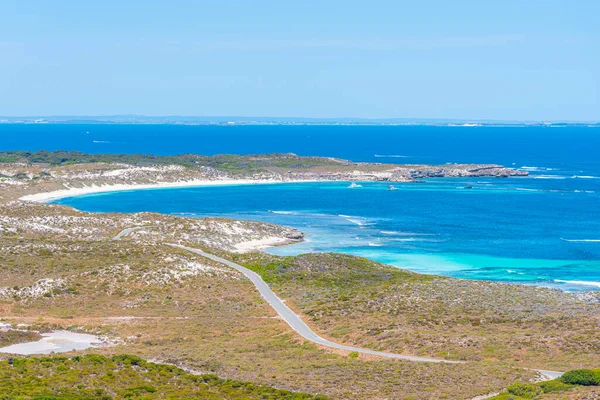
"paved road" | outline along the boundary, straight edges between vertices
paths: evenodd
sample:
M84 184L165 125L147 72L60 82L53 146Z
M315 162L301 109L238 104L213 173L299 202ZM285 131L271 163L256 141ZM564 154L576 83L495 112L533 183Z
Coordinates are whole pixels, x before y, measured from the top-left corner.
M220 257L205 252L201 250L180 245L174 244L168 244L171 246L183 249L197 254L228 266L244 274L255 286L265 300L293 330L309 341L332 348L389 358L423 362L439 363L460 364L465 362L404 355L377 351L339 344L320 337L296 314L288 307L277 296L258 274L240 265ZM562 376L563 372L533 369L541 374L545 380L555 379ZM136 230L145 227L135 227L133 228L128 228L120 232L113 240L118 240ZM487 398L487 396L479 397L475 399L482 399Z
M145 226L141 226L143 227L137 227L127 228L118 233L112 240L120 240L121 238L126 236L135 231L143 228L148 228Z
M535 369L533 370L538 372L550 380L555 379L560 377L565 373L556 371L541 370Z
M412 356L377 351L339 344L320 337L288 307L277 296L258 274L240 265L220 257L205 252L197 249L175 244L169 244L172 246L184 249L228 266L240 272L250 279L262 296L268 303L283 319L296 332L309 341L325 346L337 349L390 358L424 362L443 363L463 363L458 361L451 361L424 357Z

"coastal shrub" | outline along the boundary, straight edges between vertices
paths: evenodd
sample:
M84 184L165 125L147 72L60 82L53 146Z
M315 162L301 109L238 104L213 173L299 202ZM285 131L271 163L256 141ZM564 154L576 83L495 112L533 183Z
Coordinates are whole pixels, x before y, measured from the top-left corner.
M118 356L113 356L112 360L117 363L121 363L128 366L131 365L139 366L144 364L147 362L146 361L139 357L130 355L116 355Z
M574 385L567 384L559 379L555 379L548 381L541 382L537 385L542 389L543 393L550 393L563 392L571 389Z
M192 375L175 366L154 364L136 356L128 355L117 355L110 357L92 354L69 358L65 357L11 358L0 362L0 399L55 400L175 399L248 400L327 400L324 396L297 393L230 379L222 379L215 375Z
M533 399L537 395L541 394L542 390L537 385L530 383L526 383L518 382L509 386L507 390L509 394L529 399Z
M267 156L263 155L259 158L251 155L231 155L225 154L210 156L187 154L164 156L160 156L149 154L88 154L77 151L49 151L41 150L36 152L18 151L10 151L0 152L0 163L14 163L19 162L38 163L54 165L66 165L96 163L102 162L107 163L122 163L141 166L150 165L180 165L186 167L207 166L232 173L249 172L259 172L271 167L276 167L289 169L300 168L308 168L316 166L331 165L339 166L339 162L321 157L304 157L288 154L280 154L274 153ZM22 174L21 179L27 179L27 174Z
M580 369L566 372L561 378L562 382L569 384L577 385L590 386L600 386L600 372L587 369Z

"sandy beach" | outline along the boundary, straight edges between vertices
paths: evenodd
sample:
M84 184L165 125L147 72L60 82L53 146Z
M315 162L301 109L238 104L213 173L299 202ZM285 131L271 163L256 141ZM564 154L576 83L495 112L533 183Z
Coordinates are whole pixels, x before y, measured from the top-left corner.
M315 182L318 180L275 180L227 179L225 180L195 180L172 182L165 182L149 184L125 184L103 185L93 185L75 188L70 188L59 190L32 194L21 197L20 200L44 203L61 198L100 193L135 190L150 189L173 188L193 187L214 186L241 185L270 184Z

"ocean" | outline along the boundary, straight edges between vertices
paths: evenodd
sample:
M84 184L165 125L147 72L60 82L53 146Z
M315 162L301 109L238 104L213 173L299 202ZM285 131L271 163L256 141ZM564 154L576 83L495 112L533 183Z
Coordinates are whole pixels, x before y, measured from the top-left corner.
M358 255L416 271L470 279L480 279L550 286L570 291L600 290L600 129L584 127L441 127L419 126L199 126L155 125L0 125L0 150L50 150L63 149L99 153L209 154L228 153L247 154L273 152L339 157L360 161L406 163L496 163L528 170L531 176L524 178L489 178L429 179L419 183L394 184L399 190L389 191L384 183L361 183L362 187L350 188L348 182L287 184L158 189L88 195L55 201L88 211L117 212L151 211L196 217L213 216L260 220L297 227L308 234L305 243L269 249L272 254L291 255L307 252L341 252Z

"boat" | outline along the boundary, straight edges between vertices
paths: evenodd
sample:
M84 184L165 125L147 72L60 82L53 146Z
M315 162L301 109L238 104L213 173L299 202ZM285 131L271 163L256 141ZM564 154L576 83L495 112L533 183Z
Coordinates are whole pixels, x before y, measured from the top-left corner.
M354 183L353 181L348 187L349 188L357 188L362 187L362 185Z
M398 190L398 188L394 187L396 186L390 185L388 188L388 190L392 191L394 190Z

